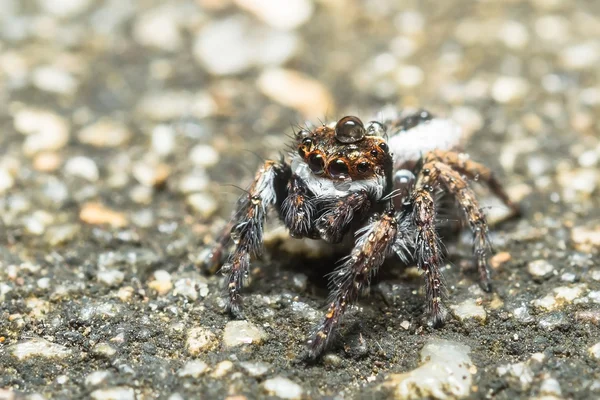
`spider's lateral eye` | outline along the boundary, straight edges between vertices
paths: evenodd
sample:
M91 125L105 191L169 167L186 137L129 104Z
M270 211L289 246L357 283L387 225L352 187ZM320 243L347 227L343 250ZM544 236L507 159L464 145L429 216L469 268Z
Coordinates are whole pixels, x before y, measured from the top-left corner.
M368 171L369 169L369 163L365 161L363 161L359 163L358 162L357 169L359 173L364 173Z
M383 150L385 152L387 152L389 149L389 145L388 147L387 143L383 142L379 144L379 148Z
M336 159L329 163L328 170L329 174L333 177L340 177L348 174L349 170L348 167L344 161L340 159Z
M384 125L377 121L370 121L367 126L367 135L374 136L385 136L386 132L387 131L385 126Z
M335 136L338 141L342 143L354 143L362 140L366 133L366 131L362 122L360 119L354 116L346 116L338 121L335 128Z
M371 156L376 157L380 154L379 153L376 149L374 149L370 151Z
M312 153L309 157L308 162L309 167L313 173L317 174L321 174L323 172L324 168L324 162L323 158L320 154L316 153Z
M295 135L299 139L308 138L306 137L310 136L311 132L307 129L301 128L303 129L298 130Z

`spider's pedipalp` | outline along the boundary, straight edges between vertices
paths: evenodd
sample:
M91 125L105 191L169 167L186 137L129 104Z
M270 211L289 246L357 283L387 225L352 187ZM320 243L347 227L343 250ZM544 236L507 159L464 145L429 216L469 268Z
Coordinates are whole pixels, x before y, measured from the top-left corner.
M364 213L370 208L370 202L368 194L366 190L362 190L349 194L348 196L336 199L327 202L323 209L326 210L316 222L316 227L322 239L330 243L337 243L341 241L343 237L348 231L353 220L354 220L355 214Z

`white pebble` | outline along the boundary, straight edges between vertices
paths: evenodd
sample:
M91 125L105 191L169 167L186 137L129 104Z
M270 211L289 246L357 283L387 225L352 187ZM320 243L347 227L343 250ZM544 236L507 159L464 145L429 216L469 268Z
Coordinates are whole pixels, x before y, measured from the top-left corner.
M23 360L35 356L47 358L64 358L70 355L71 351L67 348L61 345L53 343L41 338L33 338L33 339L8 346L7 350L20 360Z
M14 126L17 131L28 135L23 144L23 149L24 153L30 156L42 151L51 151L63 148L67 143L69 139L69 125L66 119L54 113L42 110L25 108L18 111L14 117Z
M121 271L112 269L114 270L109 270L99 271L97 274L97 278L98 282L102 283L108 286L116 286L120 284L124 281L125 274Z
M87 157L81 156L77 156L68 160L65 165L64 169L66 174L69 175L82 178L87 180L91 182L96 182L99 178L99 170L95 162L91 159Z
M107 380L110 376L111 375L110 371L106 370L99 370L101 371L96 371L91 373L86 376L85 381L85 385L89 387L92 386L96 386L101 384Z
M225 75L241 73L254 66L277 65L283 64L295 54L299 47L299 41L296 35L290 32L273 30L268 29L242 17L231 17L207 24L198 34L193 49L195 59L211 73L217 75Z
M600 341L589 348L588 351L590 355L591 356L595 359L600 361Z
M122 123L108 119L102 119L84 128L78 133L78 138L81 143L91 145L97 147L117 147L127 142L131 136L131 132Z
M534 277L544 277L548 276L553 273L555 268L552 264L545 260L539 259L541 260L536 260L528 263L527 269L530 275Z
M188 204L192 207L194 211L204 218L208 218L214 214L217 210L219 205L212 196L204 193L195 193L188 196L187 199Z
M158 7L142 14L137 19L134 25L133 34L137 42L145 46L152 47L167 51L176 51L182 46L183 40L178 24L177 16L173 9L166 7Z
M417 66L413 65L403 65L397 68L396 77L395 77L398 84L403 87L410 88L418 86L423 82L424 78L424 73L422 69Z
M476 299L468 299L457 305L451 306L458 318L462 321L470 319L476 319L481 321L485 321L487 316L485 309L481 305L477 304Z
M178 371L178 376L183 377L190 377L197 378L206 372L210 368L206 362L199 360L193 360L188 362Z
M167 125L157 125L152 132L152 137L151 142L153 151L157 154L161 156L165 156L171 154L175 147L175 131L171 126Z
M58 17L71 17L81 13L87 9L91 4L93 0L38 0L38 3L41 9L48 13Z
M193 356L197 355L212 348L216 343L216 337L214 333L207 329L202 327L196 327L188 330L187 334L187 338L186 345L188 353Z
M179 190L183 193L190 193L199 192L207 188L209 183L209 180L205 171L197 169L190 174L183 177L179 184Z
M286 378L279 376L266 380L263 384L263 387L268 394L284 399L299 399L302 397L303 391L302 387L294 382Z
M93 391L89 396L94 400L136 400L135 392L133 388L125 387L118 387L112 387L100 389Z
M233 347L243 345L262 343L268 337L265 331L261 328L247 321L229 321L225 327L223 335L223 340L226 347Z
M563 50L559 56L561 62L566 68L576 70L594 67L596 67L600 61L600 43L596 40L574 45Z
M9 189L13 187L14 183L14 179L10 173L4 168L0 168L0 194L5 192Z
M246 9L271 26L280 29L294 29L306 23L310 18L314 9L313 3L309 0L287 0L283 2L279 0L234 0L239 7Z
M44 66L34 69L32 76L32 82L38 89L49 92L66 95L73 94L77 90L78 82L70 73L61 69L51 66Z
M218 163L219 159L219 154L212 146L200 144L193 147L191 151L189 156L191 161L196 165L205 167L212 166Z
M461 398L469 396L471 392L471 384L473 380L471 368L473 364L469 356L470 348L460 343L439 339L430 339L421 350L420 355L422 365L416 369L405 373L392 375L384 382L384 386L391 388L394 392L395 398L436 398L440 399L453 398Z
M494 81L491 92L493 99L500 103L511 103L523 99L529 90L529 83L524 79L519 77L503 76Z

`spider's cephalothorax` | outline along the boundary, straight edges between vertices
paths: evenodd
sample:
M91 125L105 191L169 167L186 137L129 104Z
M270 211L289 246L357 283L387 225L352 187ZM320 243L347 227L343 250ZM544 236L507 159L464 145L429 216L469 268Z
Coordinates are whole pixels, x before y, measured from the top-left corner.
M371 276L388 256L395 254L405 261L415 260L418 267L424 272L428 313L434 325L442 324L446 313L442 303L443 286L440 271L443 254L436 226L439 191L455 200L473 232L475 256L483 288L489 291L491 286L487 260L491 247L487 235L488 227L475 195L468 183L469 178L484 182L513 212L517 210L489 169L456 151L461 143L462 133L459 127L451 121L434 117L425 110L383 123L372 121L365 125L358 117L346 116L336 123L299 131L296 135L295 151L290 155L290 160L268 161L259 169L248 192L240 198L231 221L209 253L206 264L218 265L222 262L228 242L233 239L234 249L220 271L227 275L228 309L236 318L243 318L240 290L249 271L250 259L261 254L264 222L269 207L275 207L292 237L305 237L337 243L350 234L355 237L354 247L332 274L328 310L309 342L309 357L314 358L323 353L348 306L355 302L361 290L367 287Z

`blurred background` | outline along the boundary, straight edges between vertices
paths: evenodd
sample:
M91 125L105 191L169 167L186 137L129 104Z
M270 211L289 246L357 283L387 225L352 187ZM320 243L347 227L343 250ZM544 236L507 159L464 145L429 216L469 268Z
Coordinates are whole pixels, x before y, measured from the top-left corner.
M600 345L592 335L600 316L600 268L595 260L600 244L598 185L600 181L600 2L580 0L395 1L391 0L0 0L0 215L2 222L0 250L0 357L2 398L21 391L47 397L101 395L145 398L243 395L295 393L291 398L329 396L378 398L390 395L379 385L389 374L416 368L426 335L422 336L420 281L398 276L365 301L364 314L349 316L349 326L358 324L363 330L349 330L329 361L312 369L292 363L327 296L292 257L256 263L255 273L262 278L248 294L249 319L260 326L262 347L228 345L218 279L198 271L198 255L223 224L240 192L224 184L248 185L262 159L285 152L294 123L336 119L344 115L387 116L406 108L425 108L458 121L472 137L466 147L472 157L496 169L511 196L522 204L524 217L496 228L493 238L502 257L495 267L499 303L473 289L473 276L463 279L462 266L447 271L454 303L477 301L489 325L471 322L435 332L445 338L468 341L476 368L466 396L528 397L548 391L554 397L584 398L600 391L600 378L592 366L600 357ZM30 342L56 352L29 360L19 352ZM369 339L369 351L359 353L358 331ZM508 364L530 369L532 379L520 380L520 374ZM546 353L543 363L532 357L533 353ZM488 210L493 221L497 206ZM480 336L466 339L474 329Z

